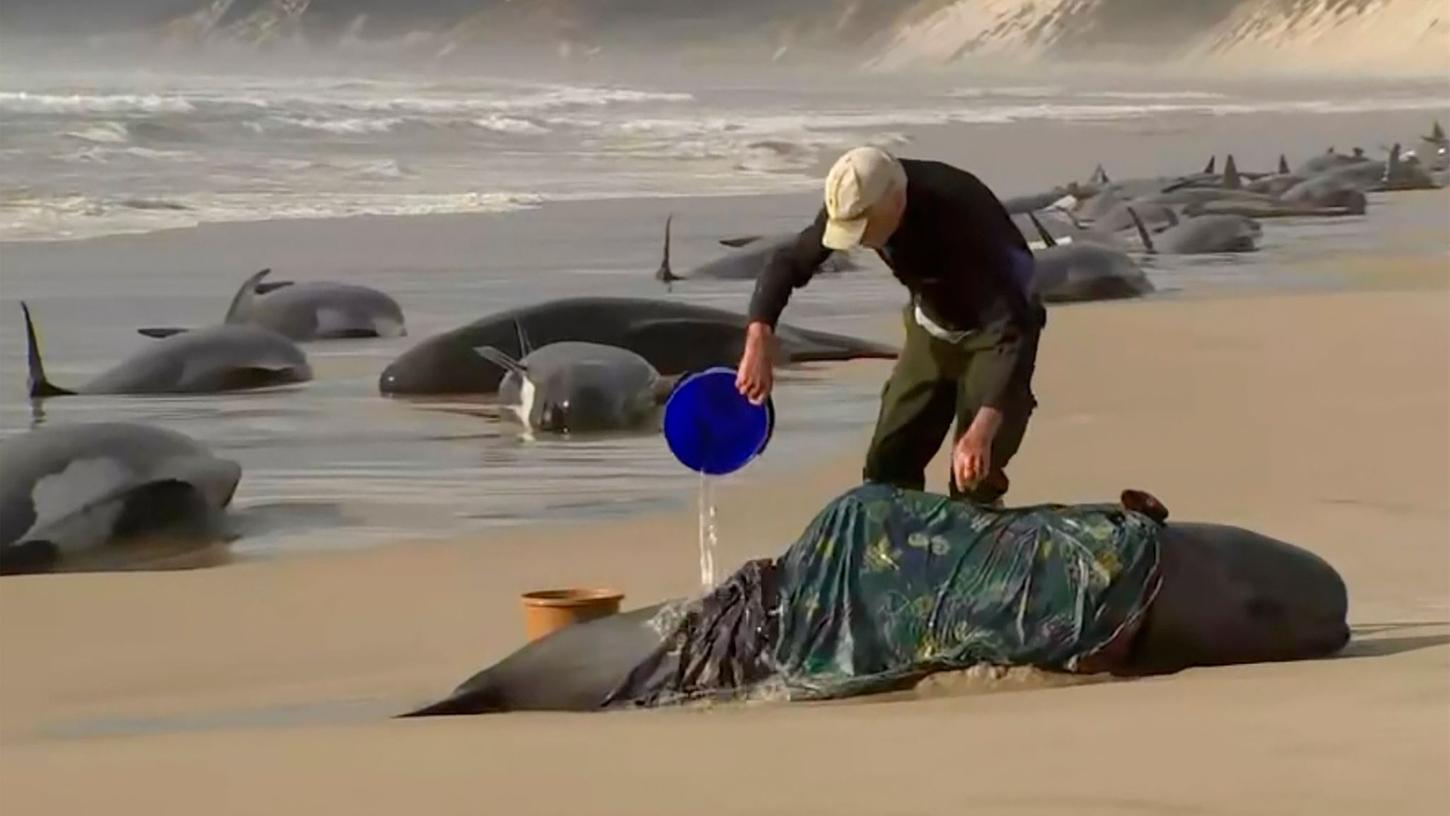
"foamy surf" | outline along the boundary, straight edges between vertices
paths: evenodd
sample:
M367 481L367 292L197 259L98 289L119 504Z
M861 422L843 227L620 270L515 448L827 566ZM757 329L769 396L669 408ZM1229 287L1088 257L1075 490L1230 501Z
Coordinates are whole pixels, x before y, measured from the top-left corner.
M1408 87L1393 93L1287 94L1256 97L1221 90L1005 84L912 89L883 96L878 89L846 94L774 90L674 89L508 82L478 77L416 82L250 77L141 77L44 77L31 88L0 91L7 149L0 157L0 240L67 240L227 221L508 211L542 201L791 192L815 186L814 172L836 152L860 142L902 149L914 130L951 125L1004 126L1027 122L1123 122L1289 113L1316 115L1450 109L1444 88ZM175 201L176 209L139 210L125 201Z

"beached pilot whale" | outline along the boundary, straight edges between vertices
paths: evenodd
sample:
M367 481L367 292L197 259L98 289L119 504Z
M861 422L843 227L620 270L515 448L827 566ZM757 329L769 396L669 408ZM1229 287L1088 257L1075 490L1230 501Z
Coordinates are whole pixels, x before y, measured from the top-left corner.
M1029 219L1038 232L1045 247L1034 251L1033 291L1046 303L1078 302L1138 297L1154 292L1154 286L1140 267L1124 251L1093 240L1076 240L1067 244L1060 244L1033 213L1028 215Z
M116 366L75 389L60 388L47 380L32 319L27 305L22 302L27 334L30 396L39 398L77 394L162 394L207 393L268 387L311 380L312 371L305 355L291 340L267 328L246 324L222 325L178 334L149 345Z
M644 358L627 349L584 342L564 341L533 349L521 328L517 342L524 355L518 359L495 347L482 347L475 351L507 372L499 387L498 402L516 415L523 424L534 430L567 433L635 429L650 422L668 391L657 371Z
M264 269L249 277L236 292L222 322L229 324L252 324L266 327L295 341L330 339L404 336L406 332L402 310L398 303L385 293L365 286L327 281L262 281L272 271ZM186 328L140 328L140 333L153 337L166 337L186 331Z
M1167 522L1157 537L1158 590L1146 599L1147 606L1136 631L1110 670L1126 676L1168 673L1190 667L1317 658L1335 654L1348 640L1346 587L1336 571L1316 555L1298 547L1246 530L1226 525ZM458 715L527 710L598 711L647 660L657 657L669 628L655 618L666 603L564 628L527 645L463 682L449 697L401 716ZM754 620L768 611L749 607L739 613ZM743 666L750 662L747 656L732 657L728 665ZM938 669L926 663L920 676ZM709 670L704 666L690 664L689 671Z
M747 317L741 313L665 300L621 297L573 297L505 310L424 340L394 360L379 376L379 389L384 395L491 394L497 392L505 370L475 351L489 346L517 360L525 353L519 345L520 329L540 348L565 341L613 346L635 352L666 377L719 365L735 365L743 349ZM775 333L777 361L791 363L897 357L897 348L859 338L779 324ZM663 256L658 278L667 282L674 279L670 271L669 222L667 218Z
M422 341L389 364L379 377L380 392L387 395L490 394L497 392L505 370L476 353L476 349L491 346L517 359L522 356L515 327L520 325L538 348L569 340L624 348L641 356L662 375L671 376L712 366L737 364L743 347L747 316L719 309L665 300L617 297L574 297L506 310ZM791 363L896 357L897 349L872 341L780 324L777 329L778 361Z
M683 275L676 275L671 267L670 250L670 227L671 219L667 219L663 260L655 275L656 279L668 284L681 280L705 278L723 280L756 280L774 255L794 244L798 239L798 234L794 232L763 236L749 235L721 239L718 243L733 250L718 258L695 267ZM847 252L835 251L816 270L817 274L834 274L859 268Z
M190 437L151 426L127 423L88 423L50 426L12 437L0 444L0 574L164 566L217 542L218 524L242 476L238 463L215 457Z
M1256 251L1263 230L1253 219L1237 215L1201 215L1181 220L1169 210L1170 226L1153 236L1133 208L1129 206L1129 213L1133 218L1145 250L1150 253L1181 254L1200 254Z

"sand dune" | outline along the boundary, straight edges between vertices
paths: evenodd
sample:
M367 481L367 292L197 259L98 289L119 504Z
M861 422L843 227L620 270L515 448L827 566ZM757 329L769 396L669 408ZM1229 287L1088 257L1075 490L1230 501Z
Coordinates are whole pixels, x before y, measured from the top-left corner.
M82 15L61 4L16 0L0 16L15 32L74 38L89 34L101 43L177 47L220 58L249 50L265 54L343 51L381 59L408 54L438 64L508 53L540 53L566 62L627 59L644 51L678 56L688 54L742 64L768 59L892 70L938 67L960 63L991 70L1085 63L1129 65L1157 62L1181 70L1243 70L1257 73L1442 76L1450 67L1450 17L1442 0L874 0L795 0L790 4L750 0L722 4L674 0L554 0L519 3L508 0L434 0L405 4L368 0L127 0L105 4L104 14Z

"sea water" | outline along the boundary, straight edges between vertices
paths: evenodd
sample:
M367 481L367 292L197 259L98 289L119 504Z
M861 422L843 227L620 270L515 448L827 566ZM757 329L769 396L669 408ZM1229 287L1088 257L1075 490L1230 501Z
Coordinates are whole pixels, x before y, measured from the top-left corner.
M713 478L701 471L699 495L699 537L700 577L702 589L707 592L715 587L715 573L714 569L715 555L718 545L718 533L716 511L713 494Z

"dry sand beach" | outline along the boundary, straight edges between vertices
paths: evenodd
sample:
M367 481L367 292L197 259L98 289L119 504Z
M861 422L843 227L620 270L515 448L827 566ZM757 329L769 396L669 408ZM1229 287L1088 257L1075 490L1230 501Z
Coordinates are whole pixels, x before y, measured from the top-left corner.
M518 593L545 585L615 585L631 607L690 592L696 580L694 508L623 520L531 527L462 541L407 543L339 554L293 556L189 572L19 577L0 588L0 808L5 814L114 813L1008 813L1441 814L1450 806L1450 308L1450 276L1443 261L1392 275L1394 289L1085 305L1052 310L1038 366L1039 415L1013 470L1013 503L1111 500L1125 486L1152 490L1178 518L1236 523L1313 549L1341 571L1349 587L1353 640L1341 657L1321 661L1192 670L1158 679L1057 686L1042 677L998 684L966 677L937 682L919 698L587 715L502 715L398 722L386 718L438 695L522 643ZM723 568L784 550L824 502L856 482L867 427L831 461L782 476L737 479L719 495ZM837 366L833 376L879 382L884 363Z

